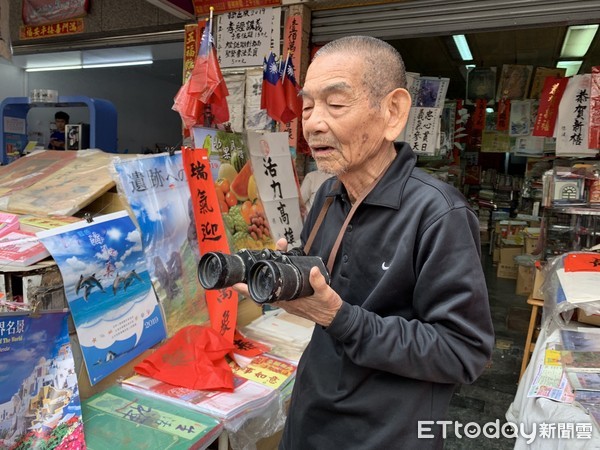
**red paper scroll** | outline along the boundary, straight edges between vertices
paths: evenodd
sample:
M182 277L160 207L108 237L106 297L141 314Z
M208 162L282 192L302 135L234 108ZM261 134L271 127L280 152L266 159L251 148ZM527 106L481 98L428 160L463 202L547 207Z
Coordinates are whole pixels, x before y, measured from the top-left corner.
M566 88L569 78L561 78L547 77L544 84L540 98L540 102L536 121L532 135L534 136L553 137L560 101Z
M485 119L487 103L487 100L483 99L477 99L475 105L475 110L473 114L472 123L472 129L480 131L484 129L485 125Z
M496 128L497 131L507 131L510 117L510 100L506 98L501 98L498 105Z
M588 147L591 149L600 149L600 66L592 67L591 82L590 109L589 126Z
M190 189L200 253L202 255L208 252L230 253L229 245L210 168L207 149L194 149L183 147L182 152L183 163ZM232 288L206 291L206 300L209 312L211 327L230 342L233 342L237 317L238 295Z

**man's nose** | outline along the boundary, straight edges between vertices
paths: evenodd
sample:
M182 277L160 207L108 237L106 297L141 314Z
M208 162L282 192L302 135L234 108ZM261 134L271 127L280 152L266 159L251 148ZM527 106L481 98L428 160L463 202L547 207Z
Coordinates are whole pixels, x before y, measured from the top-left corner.
M315 133L322 132L326 131L328 127L326 119L327 115L324 107L315 105L312 110L310 114L307 118L303 119L303 128L305 132L310 133Z

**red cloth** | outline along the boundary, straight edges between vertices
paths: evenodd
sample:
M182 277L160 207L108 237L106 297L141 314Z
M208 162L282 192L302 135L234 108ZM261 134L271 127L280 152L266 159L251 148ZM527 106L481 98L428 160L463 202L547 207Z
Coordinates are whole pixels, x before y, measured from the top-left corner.
M153 353L133 368L137 373L177 386L201 390L223 390L232 391L234 387L232 371L224 356L233 351L234 345L209 327L190 325L181 329Z
M210 112L213 116L211 121L217 124L229 121L230 117L226 96L230 95L220 69L211 33L211 20L209 20L204 29L199 51L194 63L194 67L189 78L180 89L175 98L173 109L179 112L182 119L187 128L197 125L207 125L204 120L205 106L210 104Z

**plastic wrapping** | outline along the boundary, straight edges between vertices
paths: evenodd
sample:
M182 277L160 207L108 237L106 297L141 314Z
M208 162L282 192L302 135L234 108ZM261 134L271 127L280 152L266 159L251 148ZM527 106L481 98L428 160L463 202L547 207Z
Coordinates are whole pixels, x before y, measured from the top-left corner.
M286 405L285 396L279 391L272 401L261 407L253 409L236 418L224 422L224 427L228 434L230 446L232 450L256 450L258 441L273 435L283 429L286 419Z
M587 314L597 314L600 310L600 300L574 303L567 301L561 287L557 272L560 269L564 269L564 259L567 255L574 254L582 254L590 252L568 252L547 261L542 270L544 277L544 282L542 283L541 290L545 299L544 304L543 324L547 326L549 321L553 320L560 326L564 326L573 320L577 308L581 309ZM600 259L600 252L597 257Z

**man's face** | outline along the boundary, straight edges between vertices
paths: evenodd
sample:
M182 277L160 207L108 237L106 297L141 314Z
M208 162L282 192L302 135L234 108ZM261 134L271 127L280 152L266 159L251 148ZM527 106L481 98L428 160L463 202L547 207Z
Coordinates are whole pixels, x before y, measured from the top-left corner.
M383 127L382 114L379 109L372 109L369 103L369 95L362 82L363 74L363 61L358 57L346 54L331 54L318 57L309 67L302 92L303 98L303 110L302 117L303 133L319 169L327 173L339 176L361 170L368 166L374 154L380 150L384 141L382 135Z
M55 119L55 123L58 130L60 131L64 131L66 125L66 121L63 119Z

